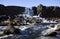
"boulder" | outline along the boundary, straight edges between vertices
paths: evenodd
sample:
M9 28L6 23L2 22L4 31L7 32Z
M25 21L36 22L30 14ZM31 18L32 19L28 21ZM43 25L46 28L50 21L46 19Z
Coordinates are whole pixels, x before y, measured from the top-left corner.
M10 26L6 26L8 27L4 30L4 34L20 34L20 29Z
M60 24L55 25L57 26L57 31L60 31Z
M44 36L56 36L57 35L57 31L56 33L55 31L51 29L46 29L48 30L43 30L41 34Z

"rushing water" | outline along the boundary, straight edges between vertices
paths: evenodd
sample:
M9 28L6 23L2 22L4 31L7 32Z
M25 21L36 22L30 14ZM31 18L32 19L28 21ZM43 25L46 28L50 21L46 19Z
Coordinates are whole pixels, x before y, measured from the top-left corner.
M55 36L51 37L52 36L46 36L46 37L41 35L41 32L46 29L47 29L48 23L46 24L36 24L26 25L24 25L28 27L28 26L32 27L27 29L23 35L18 35L9 36L7 35L8 36L3 38L3 37L4 36L0 37L2 39L60 39L60 35L59 34ZM33 10L28 8L25 8L25 12L23 12L24 14L23 13L24 18L28 18L26 17L31 16L33 15ZM2 28L5 29L5 27L4 26L0 26L0 32ZM24 35L24 34L28 34L26 35ZM44 18L43 20L45 21ZM60 32L59 31L59 33L60 33Z
M32 17L33 13L33 10L29 8L25 8L25 10L24 14L31 15Z
M47 26L48 25L37 24L34 24L30 25L25 25L28 26L32 26L29 31L29 28L27 32L33 31L32 32L32 33L28 35L17 35L9 36L5 38L1 38L4 39L60 39L60 35L55 36L51 37L52 36L48 36L44 37L46 36L41 36L41 31L47 29L46 25ZM2 28L3 28L3 27L2 26Z
M27 19L27 17L33 16L34 12L33 14L33 10L29 8L25 8L25 11L24 11L22 16L26 19ZM21 14L17 15L20 16L21 16Z
M33 16L33 10L29 8L25 8L25 12L24 10L23 14L24 12L23 16L26 20L27 17Z

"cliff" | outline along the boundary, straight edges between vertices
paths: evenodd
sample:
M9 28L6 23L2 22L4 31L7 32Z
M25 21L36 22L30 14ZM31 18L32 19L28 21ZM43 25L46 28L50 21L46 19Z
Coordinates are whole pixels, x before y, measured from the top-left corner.
M17 6L5 6L1 4L0 5L0 15L10 15L11 16L12 15L23 14L24 10L25 12L25 7Z
M45 6L41 4L36 7L34 5L32 8L34 15L38 15L38 14L42 17L43 17L47 18L45 17L50 18L48 17L52 18L50 17L56 17L57 18L58 17L59 19L60 15L60 7L56 6ZM1 4L0 5L0 15L10 15L11 16L19 14L23 14L24 10L25 12L25 7L17 6L5 6Z
M45 17L49 18L50 17L60 17L60 7L56 6L44 6L40 4L40 5L37 6L37 13L40 14L41 17Z

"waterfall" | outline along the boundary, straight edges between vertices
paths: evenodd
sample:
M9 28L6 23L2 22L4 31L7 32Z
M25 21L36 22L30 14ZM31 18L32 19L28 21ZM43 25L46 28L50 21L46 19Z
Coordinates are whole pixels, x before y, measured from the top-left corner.
M25 8L25 11L23 12L23 16L26 20L27 18L28 17L33 16L33 10L29 8Z
M25 8L25 10L24 14L26 14L32 16L33 14L33 10L29 8Z
M25 8L25 12L24 10L22 17L23 16L26 20L28 16L29 17L33 16L33 14L34 14L32 9L28 8ZM17 15L20 16L21 16L21 14Z

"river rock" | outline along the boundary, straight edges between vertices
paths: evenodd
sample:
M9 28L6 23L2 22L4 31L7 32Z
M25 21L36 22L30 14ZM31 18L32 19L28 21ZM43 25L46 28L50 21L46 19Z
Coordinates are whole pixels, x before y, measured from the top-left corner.
M10 26L9 26L4 30L4 34L20 34L20 29Z
M57 26L57 30L59 30L60 32L60 24L55 25Z
M41 34L44 36L56 36L57 34L58 33L49 29L46 30L43 30Z

